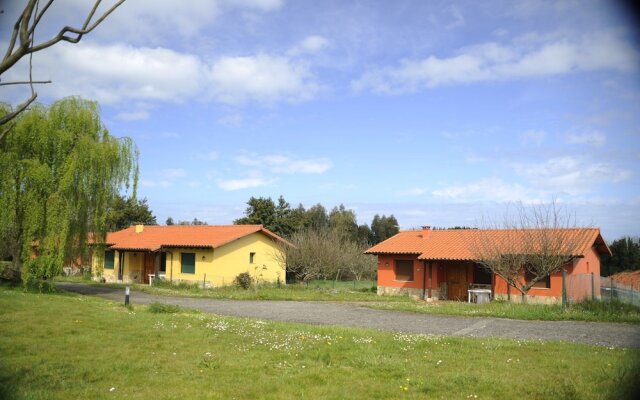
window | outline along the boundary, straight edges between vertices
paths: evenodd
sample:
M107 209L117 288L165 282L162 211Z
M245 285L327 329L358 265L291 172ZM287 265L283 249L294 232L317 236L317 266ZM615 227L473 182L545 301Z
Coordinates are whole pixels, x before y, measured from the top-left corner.
M114 269L114 260L115 252L112 250L108 250L110 251L105 251L104 264L104 269Z
M250 264L253 264L254 262L254 258L256 253L254 252L250 252L249 259Z
M413 266L413 260L395 260L395 281L414 281Z
M550 288L550 276L547 276L536 282L533 286L535 288ZM525 269L525 278L526 282L530 282L535 276L536 275L532 273Z
M161 258L160 262L159 271L161 273L166 273L166 252L162 252L161 254Z
M181 253L181 273L195 274L195 253Z

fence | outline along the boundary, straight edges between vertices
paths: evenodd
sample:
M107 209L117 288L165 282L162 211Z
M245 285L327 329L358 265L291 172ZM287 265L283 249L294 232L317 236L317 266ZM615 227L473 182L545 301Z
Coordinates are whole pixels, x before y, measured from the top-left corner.
M634 285L626 285L616 282L609 277L601 277L601 295L603 300L611 300L615 299L630 304L640 306L640 285L632 286Z
M582 273L584 274L567 275L566 279L566 283L567 298L569 302L574 303L589 299L598 299L601 297L600 276L592 273Z

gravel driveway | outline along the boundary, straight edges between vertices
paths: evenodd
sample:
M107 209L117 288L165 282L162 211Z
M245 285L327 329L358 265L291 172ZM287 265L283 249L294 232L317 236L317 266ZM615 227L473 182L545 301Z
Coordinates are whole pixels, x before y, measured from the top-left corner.
M466 317L418 314L406 312L369 309L355 304L322 302L223 300L152 295L131 290L130 300L132 304L147 304L155 302L177 305L219 315L223 315L322 325L337 325L377 329L383 331L393 331L439 335L473 337L497 337L519 339L559 340L596 345L632 348L640 348L640 325L593 322L569 321L529 321L479 317ZM58 288L73 292L88 295L92 295L116 301L124 301L124 291L120 289L74 283L57 283Z

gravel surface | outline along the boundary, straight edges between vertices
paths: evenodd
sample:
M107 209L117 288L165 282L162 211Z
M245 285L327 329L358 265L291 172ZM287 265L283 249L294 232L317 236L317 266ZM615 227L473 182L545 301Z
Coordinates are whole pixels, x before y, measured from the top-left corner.
M530 321L493 318L432 315L395 311L369 309L355 304L323 302L224 300L151 295L131 290L130 299L132 304L147 304L155 302L177 305L213 314L322 325L336 325L369 328L385 331L393 331L439 335L473 337L498 337L516 339L558 340L612 347L640 348L640 325L594 322L570 321ZM76 283L56 283L58 287L67 291L96 296L116 301L124 301L124 290Z

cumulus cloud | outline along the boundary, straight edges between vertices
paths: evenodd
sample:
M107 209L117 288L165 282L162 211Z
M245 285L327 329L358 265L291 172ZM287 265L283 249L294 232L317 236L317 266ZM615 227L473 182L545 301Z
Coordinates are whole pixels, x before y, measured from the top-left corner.
M330 42L325 37L318 35L313 35L305 38L297 45L291 49L289 53L294 55L307 53L311 54L316 53L328 47Z
M596 132L590 132L578 134L576 133L569 134L567 137L567 142L570 144L579 144L588 145L596 147L600 147L603 146L606 140L606 136L600 132L594 131Z
M251 100L255 100L268 103L282 100L287 101L299 101L311 99L320 89L307 65L300 62L295 62L286 57L263 54L253 56L233 57L223 57L215 61L211 67L208 76L211 83L210 91L213 97L222 103L235 104L241 103Z
M302 174L322 174L332 167L332 162L326 158L304 159L299 159L284 155L278 154L264 155L244 154L236 157L236 162L242 165L256 167L263 167L274 173L293 174L299 173Z
M580 157L566 156L551 159L543 163L529 164L518 164L514 166L517 173L528 179L531 184L537 188L551 191L555 193L566 193L572 195L588 193L597 185L605 183L617 183L626 180L631 176L631 172L608 163L602 162L596 162Z
M38 88L40 95L56 98L72 95L78 95L96 100L104 104L115 104L127 101L144 101L181 102L197 98L208 98L220 102L235 105L250 101L265 103L302 101L313 98L320 89L314 75L304 62L286 57L266 54L241 57L223 57L208 61L194 55L163 48L136 47L122 44L102 45L87 41L73 46L62 44L40 53L34 67L34 75L39 79L50 79L54 83ZM6 80L23 80L27 73L26 60L17 67L7 72ZM123 119L141 119L149 115L142 112L127 111L119 116ZM14 95L16 103L25 96Z
M218 180L217 185L222 189L226 191L233 191L251 188L266 186L276 181L272 179L267 179L259 177L249 177L247 178L236 179L222 180Z
M491 42L460 49L457 53L449 57L430 56L422 59L403 59L399 66L378 68L367 71L359 79L352 82L352 88L357 91L368 90L379 93L395 94L412 92L440 86L466 84L485 81L508 80L564 74L576 71L608 70L629 71L636 69L640 58L638 51L618 33L606 31L583 36L578 40L566 40L554 38L529 38L525 40L515 40L507 45Z
M465 184L448 186L432 191L432 196L437 199L461 202L489 201L504 202L518 201L527 202L535 202L539 201L539 197L521 185L505 182L497 178L485 178L474 182Z
M202 33L204 29L216 23L224 13L235 10L255 12L271 12L281 8L283 0L189 0L188 4L180 4L173 0L136 0L123 3L108 19L108 23L104 24L91 34L92 37L108 40L116 36L130 43L159 45L170 40L178 38L191 39ZM80 26L93 3L85 0L67 0L54 3L48 12L50 20L61 21L57 28L66 25ZM101 9L107 10L116 0L104 1Z

